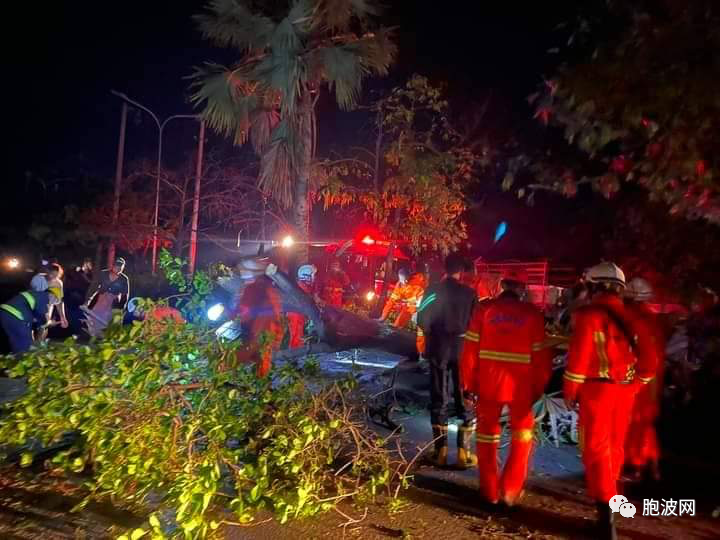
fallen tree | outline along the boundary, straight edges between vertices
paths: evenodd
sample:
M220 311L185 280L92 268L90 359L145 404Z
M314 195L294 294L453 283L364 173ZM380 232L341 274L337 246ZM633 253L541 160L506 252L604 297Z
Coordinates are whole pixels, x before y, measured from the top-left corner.
M78 435L65 450L52 457L52 466L68 473L83 473L89 493L81 506L94 499L105 499L150 511L149 526L129 532L127 538L177 536L204 538L226 526L251 522L259 509L272 510L280 522L329 510L344 498L364 502L381 495L394 498L405 481L406 465L366 425L352 379L330 383L316 377L314 362L306 362L302 369L287 365L275 368L267 378L257 379L251 366L236 365L237 343L221 343L210 330L192 324L167 326L160 333L157 326L140 323L122 326L117 319L106 331L103 340L85 346L70 340L39 348L17 360L6 356L0 363L12 377L27 379L27 392L0 409L0 439L4 444L30 448L38 443L47 449L72 431ZM21 466L31 465L36 456L29 450L21 454Z
M284 311L299 313L311 320L318 343L304 348L276 353L276 358L288 358L300 356L310 353L330 352L357 348L375 348L404 356L412 360L418 357L415 334L405 330L392 328L378 321L341 309L326 305L319 306L284 273L273 268L267 274L281 293ZM245 281L231 270L217 281L235 300L241 296ZM263 269L267 267L269 260L257 256L256 261Z

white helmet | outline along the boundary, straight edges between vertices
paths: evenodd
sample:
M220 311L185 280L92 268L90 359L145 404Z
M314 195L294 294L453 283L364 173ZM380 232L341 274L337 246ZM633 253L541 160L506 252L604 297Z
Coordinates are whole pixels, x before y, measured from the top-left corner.
M314 265L306 264L299 267L297 273L298 280L301 281L309 282L313 281L316 273L317 269Z
M616 264L609 262L603 262L590 268L586 271L587 280L592 283L611 283L620 285L624 288L626 284L624 272Z
M628 284L625 293L626 296L638 302L646 302L652 299L653 295L653 289L649 282L644 279L639 277L634 277Z

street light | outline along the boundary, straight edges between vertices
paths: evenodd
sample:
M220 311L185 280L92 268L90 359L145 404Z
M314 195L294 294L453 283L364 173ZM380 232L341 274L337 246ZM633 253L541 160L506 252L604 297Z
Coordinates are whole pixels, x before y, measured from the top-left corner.
M175 119L188 119L201 120L201 115L193 115L181 114L170 116L161 122L156 114L151 111L150 109L131 99L126 95L111 89L111 93L126 102L148 113L154 120L159 130L158 149L156 180L156 187L153 232L152 269L152 274L155 275L156 271L158 232L159 200L160 188L160 180L162 157L162 141L164 129L169 121Z

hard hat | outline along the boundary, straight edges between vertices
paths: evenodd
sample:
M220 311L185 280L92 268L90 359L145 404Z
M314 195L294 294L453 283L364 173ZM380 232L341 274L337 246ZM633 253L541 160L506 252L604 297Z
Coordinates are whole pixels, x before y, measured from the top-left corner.
M46 276L43 274L37 274L31 279L30 286L33 291L42 292L48 290L48 282Z
M142 300L140 297L133 297L133 298L129 300L127 305L127 309L129 313L134 313L139 306Z
M603 262L590 268L586 271L587 280L592 283L612 283L620 285L624 288L626 285L625 276L623 271L616 264L609 262Z
M639 277L634 277L628 284L625 293L626 296L638 302L648 302L653 296L653 290L649 282L644 279Z
M314 278L317 271L317 269L314 265L310 264L306 264L299 267L297 273L298 280L303 281L313 281Z

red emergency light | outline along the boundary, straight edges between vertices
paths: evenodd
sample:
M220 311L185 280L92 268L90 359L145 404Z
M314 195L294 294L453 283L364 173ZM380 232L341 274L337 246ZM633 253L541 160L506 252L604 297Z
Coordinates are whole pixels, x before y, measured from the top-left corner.
M369 235L365 235L361 241L363 243L367 245L371 245L375 244L375 240Z

